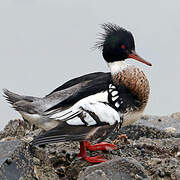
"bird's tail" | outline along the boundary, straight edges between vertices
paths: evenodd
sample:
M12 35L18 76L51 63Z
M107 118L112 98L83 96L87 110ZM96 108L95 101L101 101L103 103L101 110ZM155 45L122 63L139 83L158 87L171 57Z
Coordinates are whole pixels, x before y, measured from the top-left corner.
M24 120L26 120L32 124L36 125L36 126L41 128L45 130L49 130L49 129L53 128L58 125L58 122L54 120L49 119L49 117L45 115L43 115L45 107L43 102L44 102L42 98L35 97L31 96L24 96L16 94L6 89L4 89L4 94L3 94L7 101L11 104L13 108L21 114Z
M33 111L31 110L36 109L35 107L34 109L32 102L38 99L38 98L30 96L27 96L19 95L10 91L6 89L4 89L3 92L4 94L3 95L6 99L13 107L15 109L18 111L28 112L29 110ZM32 111L31 113L33 113Z
M23 100L23 96L16 94L6 89L3 89L3 93L5 93L3 95L9 103L13 105L15 103L21 100Z
M5 93L3 95L9 103L13 105L15 103L22 100L29 102L33 102L36 98L37 99L36 97L28 96L19 95L10 91L6 89L3 89L3 93Z

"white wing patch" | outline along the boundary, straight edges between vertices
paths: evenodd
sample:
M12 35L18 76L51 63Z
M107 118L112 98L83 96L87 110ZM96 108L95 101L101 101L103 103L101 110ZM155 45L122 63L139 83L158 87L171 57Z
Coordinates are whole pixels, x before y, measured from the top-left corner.
M94 95L92 95L82 99L76 103L70 108L66 110L58 112L55 111L57 110L55 110L51 111L52 114L53 112L54 111L54 114L50 115L50 119L51 118L58 120L63 120L70 117L71 116L75 115L73 114L80 112L78 113L82 112L82 109L80 107L84 106L86 104L100 102L104 102L108 103L108 92L106 91L104 92L98 93Z
M110 84L109 87L109 89L116 89L116 87L114 85Z
M111 84L109 84L109 93L110 93L112 97L111 96L112 101L116 101L119 97L119 95L118 91L117 91L115 86Z
M116 101L117 100L119 96L117 96L110 98L113 100L111 101Z
M120 105L117 101L115 104L116 108L119 108Z
M113 90L111 94L113 95L111 96L115 96L118 95L118 91L114 90L114 92Z
M87 126L89 126L97 124L99 120L101 123L104 122L110 124L108 125L112 125L116 122L121 120L120 119L118 112L114 109L112 108L108 105L101 102L98 102L94 103L89 103L85 104L80 107L82 109L83 119L86 123ZM67 123L71 125L82 125L82 122L75 120L77 119L71 119L73 120L68 120ZM92 118L94 117L89 114L92 113L98 118L98 121L97 120Z
M106 91L104 92L89 96L79 101L75 104L69 109L65 111L56 113L50 116L50 118L54 118L53 119L66 121L69 125L85 125L89 126L94 125L98 123L105 122L111 125L113 125L117 120L119 123L120 119L118 112L107 104L108 100L108 92Z
M68 124L73 125L85 125L79 117L76 117L72 119L67 121Z

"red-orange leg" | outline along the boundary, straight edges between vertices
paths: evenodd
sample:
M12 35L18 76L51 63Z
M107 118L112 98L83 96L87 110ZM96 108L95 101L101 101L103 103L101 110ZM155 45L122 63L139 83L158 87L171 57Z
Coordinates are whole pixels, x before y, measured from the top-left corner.
M103 158L104 157L100 155L100 156L91 157L87 156L86 149L87 142L86 141L82 141L81 143L80 141L80 152L78 156L79 157L80 157L89 162L94 163L98 163L108 161L107 159Z
M90 145L92 144L88 141L86 141L86 145L87 149L91 151L103 150L107 151L110 150L114 149L112 150L117 150L118 149L116 145L105 142L98 143L94 145Z

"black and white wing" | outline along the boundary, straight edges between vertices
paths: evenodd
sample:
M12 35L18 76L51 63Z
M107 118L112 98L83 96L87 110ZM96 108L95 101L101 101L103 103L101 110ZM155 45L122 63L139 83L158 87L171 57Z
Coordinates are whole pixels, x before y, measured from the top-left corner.
M60 124L56 127L39 136L32 141L33 145L40 145L50 143L54 143L68 141L73 141L94 140L98 140L99 142L103 140L118 126L120 127L122 123L119 115L117 111L104 102L93 102L87 103L81 102L81 104L76 104L71 111L68 112L64 114L64 116L58 114L58 113L51 116L51 118L58 119L60 120Z
M66 83L61 87L57 88L60 92L64 91L59 89L61 89L66 87L69 94L69 96L67 96L62 100L61 100L53 106L46 110L46 112L49 112L53 110L62 109L66 109L66 107L69 107L73 105L80 100L89 96L100 93L106 91L107 91L109 83L113 82L112 81L111 74L109 73L95 73L90 75L84 76L87 78L82 77L84 78L77 78L75 82L72 80ZM73 84L76 82L78 85L78 89L74 90L73 91L71 94L70 90L72 87L73 89ZM83 85L79 87L79 84L80 80ZM72 85L71 88L68 86ZM89 79L93 77L93 79ZM86 81L84 80L85 79L86 79ZM55 90L54 92L56 92Z

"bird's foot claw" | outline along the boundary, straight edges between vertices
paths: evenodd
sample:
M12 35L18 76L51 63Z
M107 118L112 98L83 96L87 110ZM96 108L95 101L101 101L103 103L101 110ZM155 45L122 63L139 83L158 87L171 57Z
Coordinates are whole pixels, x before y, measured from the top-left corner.
M128 138L126 134L122 134L118 136L113 142L113 144L117 144L122 138L124 141L124 142L129 143Z

